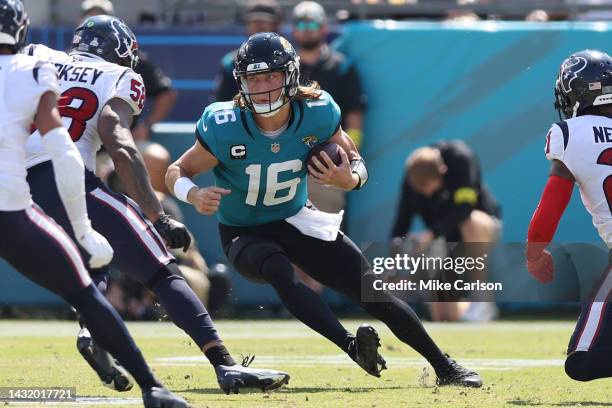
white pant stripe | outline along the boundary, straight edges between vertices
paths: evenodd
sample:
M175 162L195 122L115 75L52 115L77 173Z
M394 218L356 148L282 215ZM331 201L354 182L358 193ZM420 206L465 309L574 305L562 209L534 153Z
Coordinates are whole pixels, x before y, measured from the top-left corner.
M148 218L144 217L141 219L146 223L149 228L149 232L155 237L153 237L159 245L162 250L168 257L173 258L173 257L169 252L167 248L164 243L164 240L155 228L152 222ZM130 198L126 196L128 204L138 215L140 211L137 203Z
M127 220L133 230L147 249L158 261L161 265L165 265L173 259L164 252L150 234L147 225L144 221L134 210L124 203L120 201L100 188L98 188L89 193L99 200L105 203L115 210L120 216Z
M26 209L26 214L30 220L48 236L56 242L63 251L71 265L70 266L75 272L83 287L88 287L91 283L91 279L84 265L80 254L76 246L67 233L46 215L36 208L32 206Z
M591 304L584 327L576 346L576 351L587 351L591 348L592 344L595 339L602 321L604 310L605 312L606 301L612 290L612 273L608 273L607 277L601 285L595 296L595 301Z

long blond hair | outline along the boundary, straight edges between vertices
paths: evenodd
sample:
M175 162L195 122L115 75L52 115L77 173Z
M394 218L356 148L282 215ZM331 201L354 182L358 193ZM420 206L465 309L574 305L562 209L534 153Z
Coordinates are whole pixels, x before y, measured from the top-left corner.
M295 100L315 99L319 99L322 94L320 86L317 81L311 81L306 85L299 85L297 91L296 95L294 97ZM246 108L246 102L240 92L233 97L234 106L238 107L242 109Z

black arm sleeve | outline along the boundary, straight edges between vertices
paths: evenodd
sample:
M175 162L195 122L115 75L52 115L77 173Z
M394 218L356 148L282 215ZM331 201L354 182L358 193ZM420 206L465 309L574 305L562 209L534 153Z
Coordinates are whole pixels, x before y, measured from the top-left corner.
M458 145L450 159L446 163L448 168L447 173L446 182L451 195L450 199L452 203L451 207L448 213L437 221L430 229L436 237L442 235L447 235L458 228L459 224L466 220L477 204L480 191L480 172L478 163L476 158L466 146L462 145Z
M345 74L341 76L342 84L342 88L341 105L344 112L347 113L353 111L364 111L366 107L366 98L362 90L361 82L357 72L354 66L350 66Z
M411 226L413 218L416 212L415 203L416 194L410 185L406 177L405 177L402 183L402 188L400 202L397 211L395 221L392 228L391 237L403 236L407 233Z

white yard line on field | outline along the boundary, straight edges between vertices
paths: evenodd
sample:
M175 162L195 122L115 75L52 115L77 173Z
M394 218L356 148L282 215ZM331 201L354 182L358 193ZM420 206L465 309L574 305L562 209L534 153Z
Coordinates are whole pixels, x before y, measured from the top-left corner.
M43 406L47 407L62 406L81 406L104 405L142 405L142 398L125 398L103 397L77 397L75 401L51 401L37 402L29 401L25 402L13 401L8 402L8 406Z
M554 367L563 366L565 360L559 359L503 359L505 358L493 359L482 358L474 359L464 359L459 359L462 364L476 370L496 370L494 371L539 367ZM344 354L336 354L338 355L308 356L273 356L257 355L257 363L263 366L274 365L301 366L299 367L310 366L330 365L337 366L352 366L356 364ZM153 360L153 365L162 366L196 366L204 363L202 356L183 356L181 357L173 357L157 358ZM418 358L412 358L392 357L386 359L389 368L420 368L428 365L424 359Z

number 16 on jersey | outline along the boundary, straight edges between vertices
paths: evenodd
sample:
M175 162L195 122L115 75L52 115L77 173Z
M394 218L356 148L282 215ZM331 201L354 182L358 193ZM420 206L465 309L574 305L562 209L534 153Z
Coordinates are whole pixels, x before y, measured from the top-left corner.
M262 203L266 206L278 205L290 201L294 198L297 191L297 186L301 181L299 176L286 181L279 182L279 173L291 171L293 174L301 171L303 164L301 160L295 159L279 163L274 163L269 166L266 173L265 191ZM247 205L256 206L259 196L262 168L262 164L251 164L244 170L249 177L248 193L245 201ZM278 191L288 189L285 195L277 196Z

